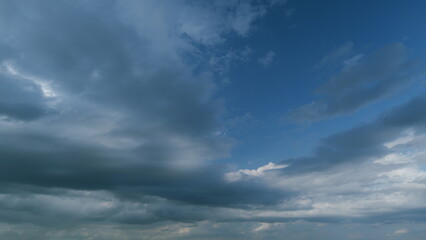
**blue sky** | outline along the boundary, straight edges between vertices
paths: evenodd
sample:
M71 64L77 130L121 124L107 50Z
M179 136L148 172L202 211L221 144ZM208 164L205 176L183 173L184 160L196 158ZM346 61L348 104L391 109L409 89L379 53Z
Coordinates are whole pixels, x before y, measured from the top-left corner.
M224 89L223 93L229 107L241 114L247 114L263 123L262 127L246 128L247 141L252 142L252 147L235 149L236 153L241 151L243 163L249 158L276 159L306 154L307 149L312 148L319 139L336 132L347 129L364 121L373 119L383 110L402 102L408 98L420 93L416 88L394 96L383 103L377 102L355 112L323 121L300 125L289 124L285 119L288 112L300 106L317 100L320 96L315 94L316 89L332 75L337 73L344 59L331 60L328 66L319 66L324 58L334 50L345 47L348 55L367 54L384 45L396 42L403 44L412 58L422 58L424 36L418 36L421 31L418 27L422 3L409 5L375 2L327 1L326 3L309 1L290 1L287 5L272 8L266 16L257 22L255 32L252 37L234 39L230 44L232 48L252 47L253 59L235 66L229 71L234 83ZM273 61L266 66L254 66L269 52L274 52ZM285 146L301 140L301 146ZM291 141L286 144L282 141ZM233 156L234 161L238 154Z
M6 240L41 239L45 240L106 239L150 240L155 239L273 239L394 239L417 240L425 237L426 157L425 72L426 56L425 1L216 0L212 1L183 0L31 1L0 0L0 238Z

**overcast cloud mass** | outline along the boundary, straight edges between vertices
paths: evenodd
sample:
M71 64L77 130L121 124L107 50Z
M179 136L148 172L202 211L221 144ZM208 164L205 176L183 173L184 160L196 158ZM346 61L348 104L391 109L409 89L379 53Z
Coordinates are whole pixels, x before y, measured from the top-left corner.
M332 239L391 239L420 240L426 236L426 92L425 85L426 33L423 29L425 2L363 1L219 0L209 1L187 0L57 0L0 0L0 240L73 240L230 239L313 240Z

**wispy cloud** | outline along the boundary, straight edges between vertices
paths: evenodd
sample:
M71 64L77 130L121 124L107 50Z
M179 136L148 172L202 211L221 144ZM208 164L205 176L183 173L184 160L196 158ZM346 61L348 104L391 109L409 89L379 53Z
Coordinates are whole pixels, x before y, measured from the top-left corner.
M288 117L293 120L298 121L315 121L335 116L351 113L369 104L391 96L408 87L423 73L417 69L420 62L409 57L405 45L401 43L393 43L385 46L366 56L357 54L345 60L343 66L340 71L329 77L316 91L320 96L319 100L310 103L302 106L292 111ZM347 55L352 51L353 43L348 43L332 51L332 52L322 59L319 65L323 65L337 61Z
M258 61L261 65L266 66L264 67L271 65L273 63L275 56L275 52L271 51L268 51L265 55L259 58Z

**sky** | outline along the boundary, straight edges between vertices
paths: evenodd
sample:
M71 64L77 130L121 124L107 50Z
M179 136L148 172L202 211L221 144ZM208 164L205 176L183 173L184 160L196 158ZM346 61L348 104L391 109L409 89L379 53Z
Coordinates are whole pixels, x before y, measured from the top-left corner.
M356 239L423 240L426 235L426 54L425 1L273 0L19 0L0 0L0 239L5 240L167 240L297 240Z

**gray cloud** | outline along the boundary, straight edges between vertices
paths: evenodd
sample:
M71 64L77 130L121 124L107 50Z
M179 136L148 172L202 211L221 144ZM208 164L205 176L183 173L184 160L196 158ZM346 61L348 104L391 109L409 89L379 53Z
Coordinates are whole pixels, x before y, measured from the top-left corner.
M329 53L321 59L321 60L317 65L318 68L325 67L332 65L334 65L339 62L348 57L353 53L353 48L354 44L351 42L347 42L342 45L335 48Z
M258 8L248 2L214 3L217 11L228 16L224 21L219 17L199 23L183 13L205 11L205 5L189 5L179 1L174 2L148 1L141 2L129 1L70 2L66 1L44 2L3 1L0 8L2 35L0 47L6 53L1 56L1 66L9 71L2 74L1 82L0 113L8 118L0 120L0 183L2 211L0 221L52 225L56 218L68 218L67 224L103 221L144 224L159 221L195 221L207 219L214 211L209 208L233 207L248 208L252 205L274 204L287 193L277 193L260 182L229 183L222 177L228 167L208 162L228 155L234 140L221 135L221 101L214 99L216 86L210 72L194 74L191 67L180 54L194 51L190 46L195 40L198 44L215 45L211 40L198 38L199 33L189 32L188 27L194 24L220 38L225 34L233 31L242 36L248 34L251 22L262 15L268 4L261 4ZM157 203L144 208L147 198ZM215 219L225 218L226 212L222 211ZM162 18L153 25L151 17ZM76 211L80 205L87 206L84 210Z
M421 134L425 131L426 116L421 109L426 103L426 97L418 97L401 106L394 109L387 114L383 116L375 122L358 127L345 132L333 135L324 139L320 145L315 151L312 157L308 157L299 159L294 159L282 162L292 164L283 170L284 172L301 171L314 171L326 169L344 163L355 163L359 161L364 161L375 157L379 157L389 153L390 151L384 144L389 141L398 137L405 131L410 130L416 131L416 134Z
M54 1L48 2L0 1L0 52L0 113L3 117L0 123L0 237L7 239L62 239L90 238L97 239L138 239L142 236L151 239L214 238L220 230L224 239L229 236L245 239L279 237L283 235L268 231L302 220L312 222L344 222L350 216L361 214L372 221L382 222L390 214L398 214L394 221L404 220L416 209L425 208L417 199L424 199L424 194L413 187L403 187L406 198L396 194L401 176L392 172L404 170L411 176L402 178L404 184L422 184L423 172L416 168L418 159L410 156L411 165L401 161L379 168L370 158L380 159L398 151L384 146L386 142L396 139L409 129L418 134L424 133L426 115L421 111L426 102L424 98L418 98L380 118L375 122L326 138L311 156L283 161L285 168L260 170L252 176L229 182L226 175L232 168L224 164L215 164L212 160L228 156L234 141L221 134L221 115L224 110L220 99L215 99L216 87L213 73L206 71L195 74L184 55L199 51L196 46L212 47L218 44L231 32L243 37L250 33L250 25L263 14L273 2L214 1L214 18L191 14L209 12L210 3L196 2L192 5L182 1ZM410 64L405 57L405 48L400 44L393 44L364 59L355 60L320 89L332 99L335 89L353 89L360 92L372 82L371 94L386 95L394 90ZM325 107L339 114L343 109L330 100ZM370 194L364 187L384 187L379 184L392 186ZM391 66L402 72L398 79L387 79L393 72ZM394 211L401 202L406 204L408 210ZM346 164L357 170L356 174L341 168ZM390 196L398 202L380 202ZM350 200L356 200L347 211L340 206L349 206ZM357 74L370 76L360 82ZM381 204L382 215L374 211ZM363 105L354 100L349 106ZM384 59L390 59L385 63L375 63ZM425 220L418 215L417 221Z
M2 116L11 119L15 119L27 121L36 119L49 113L48 101L44 98L42 90L39 85L36 84L27 79L24 79L7 73L0 75L0 116Z
M211 165L197 168L177 168L167 162L173 155L165 146L161 145L139 151L137 149L133 152L118 150L111 150L94 146L78 144L62 139L45 136L24 134L19 137L16 133L9 135L2 133L9 140L0 142L0 157L2 155L0 179L2 183L16 184L15 183L45 187L66 188L84 190L109 190L124 198L135 199L147 194L158 196L193 204L210 205L243 205L252 203L269 204L276 202L284 195L279 193L275 193L260 183L243 183L229 184L223 179L224 167ZM264 196L259 198L258 194Z
M415 68L419 66L419 61L409 58L406 47L401 43L391 43L366 56L360 55L356 55L346 61L341 71L331 76L323 85L319 87L318 92L321 98L318 100L294 110L290 113L289 118L296 121L314 121L329 117L350 113L355 111L368 104L390 96L411 85L420 72ZM346 44L324 58L321 62L328 62L351 50L351 44Z
M227 173L235 177L228 179L232 182L247 181L255 179L264 182L269 187L278 191L293 192L277 204L264 207L258 211L251 211L252 220L270 223L294 221L302 219L311 222L336 223L400 223L406 220L424 222L421 214L424 210L424 191L418 191L424 188L426 176L424 169L424 156L425 150L423 146L426 130L426 116L420 109L426 104L426 98L422 95L382 115L375 121L328 137L322 140L311 156L284 160L273 166L269 164L254 170L243 170Z

